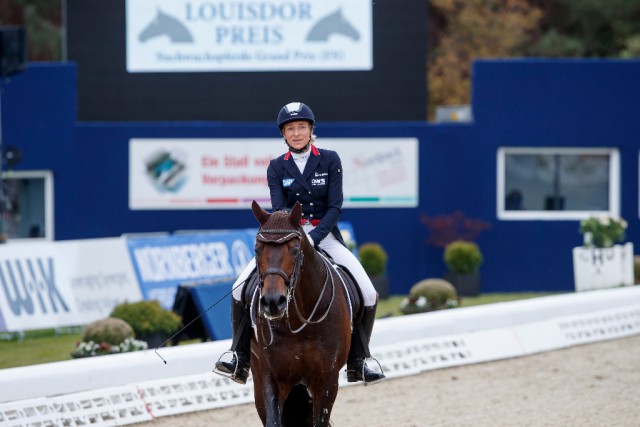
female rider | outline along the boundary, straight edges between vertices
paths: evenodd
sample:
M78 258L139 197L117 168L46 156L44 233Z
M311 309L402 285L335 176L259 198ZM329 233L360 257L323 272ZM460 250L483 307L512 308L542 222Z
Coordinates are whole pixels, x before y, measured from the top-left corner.
M273 211L292 208L297 201L302 205L303 216L301 225L311 243L327 252L335 262L347 268L355 279L362 292L365 308L360 322L362 327L354 325L347 365L348 382L363 381L367 383L376 382L384 378L384 374L370 370L365 363L370 338L375 318L378 296L372 283L359 261L345 245L337 225L341 213L343 198L341 160L336 152L315 147L314 123L315 119L313 112L306 104L293 102L286 105L279 111L277 123L288 149L286 153L271 161L267 170L267 175ZM231 350L235 352L231 362L217 361L216 369L228 375L236 382L244 384L249 376L251 327L248 321L242 321L246 313L241 301L244 285L255 267L255 258L246 267L234 284L232 308L232 328L234 336Z

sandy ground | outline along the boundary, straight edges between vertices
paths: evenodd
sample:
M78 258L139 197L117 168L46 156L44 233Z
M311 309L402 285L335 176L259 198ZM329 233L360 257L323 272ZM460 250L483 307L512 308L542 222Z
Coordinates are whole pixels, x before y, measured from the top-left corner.
M640 426L640 334L628 338L607 341L524 357L488 363L428 371L416 376L384 381L371 387L355 386L341 388L333 410L332 421L335 427L362 426L374 427L379 426L409 427L426 426L598 426ZM252 404L157 419L137 426L157 427L261 426L260 421Z

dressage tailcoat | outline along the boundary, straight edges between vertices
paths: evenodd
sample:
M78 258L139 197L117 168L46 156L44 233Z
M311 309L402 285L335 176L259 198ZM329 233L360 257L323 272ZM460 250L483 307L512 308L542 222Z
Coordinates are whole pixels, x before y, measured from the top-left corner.
M316 245L331 232L340 242L344 244L338 225L338 221L341 214L343 199L343 184L341 160L336 152L324 149L318 149L312 144L309 157L302 174L296 164L292 155L288 152L270 161L267 172L267 176L273 211L291 209L297 201L302 205L303 219L321 221L309 234Z

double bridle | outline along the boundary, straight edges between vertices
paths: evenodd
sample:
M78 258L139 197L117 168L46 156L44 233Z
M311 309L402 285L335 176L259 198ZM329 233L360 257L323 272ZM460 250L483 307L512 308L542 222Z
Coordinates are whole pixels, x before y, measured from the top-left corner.
M279 268L272 267L263 272L260 271L259 261L256 263L258 275L260 293L261 295L264 279L269 275L275 274L282 277L287 287L287 305L285 310L285 314L289 328L292 333L298 333L309 324L321 323L327 316L331 309L335 296L335 284L328 260L320 253L327 274L321 292L309 317L305 318L300 311L298 304L295 298L295 291L303 268L304 258L302 247L302 234L300 230L262 229L258 231L257 240L266 243L281 244L295 238L299 239L298 249L295 260L293 270L289 278L283 270ZM329 281L331 282L332 290L332 294L331 299L326 310L320 318L316 320L312 320L322 300ZM289 319L289 304L292 300L297 316L302 325L296 329L292 329ZM266 237L265 234L280 235L281 237L275 239Z

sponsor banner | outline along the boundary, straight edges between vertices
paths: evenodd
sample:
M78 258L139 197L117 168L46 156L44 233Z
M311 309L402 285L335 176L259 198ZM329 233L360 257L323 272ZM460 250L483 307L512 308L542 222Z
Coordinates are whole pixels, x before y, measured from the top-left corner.
M138 301L142 297L133 272L123 238L74 241L9 244L0 246L0 331L15 331L86 324L107 317L115 305L125 301Z
M252 200L257 200L265 209L271 205L266 177L266 170L270 160L282 154L284 149L281 139L131 139L129 146L129 207L133 209L249 209ZM344 170L344 207L403 207L412 208L418 206L418 140L414 138L333 138L317 141L317 147L338 151Z
M253 256L255 231L238 231L224 231L200 234L176 235L161 237L143 237L127 239L127 244L136 275L145 300L158 300L165 309L172 309L177 289L180 284L200 282L232 284Z
M373 66L372 2L368 0L285 1L281 0L225 0L213 2L202 0L126 0L127 71L132 72L177 72L282 71L371 70Z

